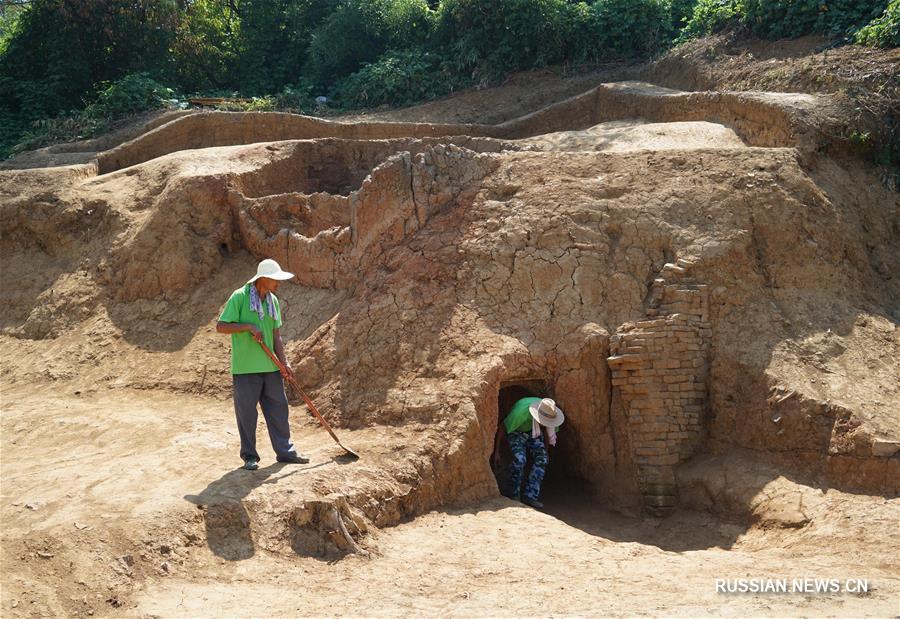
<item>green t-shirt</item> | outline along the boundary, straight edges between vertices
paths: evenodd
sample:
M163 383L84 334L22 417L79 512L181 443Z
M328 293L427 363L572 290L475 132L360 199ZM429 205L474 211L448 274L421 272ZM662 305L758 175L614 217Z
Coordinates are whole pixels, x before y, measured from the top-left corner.
M531 432L533 418L529 411L529 406L540 402L542 398L534 397L528 397L517 400L503 421L507 433L516 432Z
M268 314L267 300L263 300L264 318L260 319L257 313L250 309L250 283L232 293L218 321L229 323L244 323L256 325L263 334L266 345L274 352L274 330L282 327L282 318L278 299L272 294L275 306L275 319ZM278 371L278 367L267 355L249 332L231 333L232 343L231 373L238 374L261 373Z

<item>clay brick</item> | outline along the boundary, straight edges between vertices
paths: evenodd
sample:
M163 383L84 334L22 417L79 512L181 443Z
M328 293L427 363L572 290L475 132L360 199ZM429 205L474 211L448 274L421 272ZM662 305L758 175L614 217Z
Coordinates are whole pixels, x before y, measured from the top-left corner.
M663 383L683 383L691 379L689 377L679 373L673 373L663 377Z
M674 465L678 464L680 460L680 456L677 454L666 454L659 457L657 461L661 464L668 465Z
M646 423L642 425L641 430L643 432L667 432L669 429L669 424L657 422L655 423Z
M662 451L655 449L640 447L636 447L634 451L636 456L646 458L651 458L655 461L656 457L660 456Z
M643 361L642 357L638 355L623 354L608 357L607 360L608 365L612 368L620 368L618 367L641 365Z

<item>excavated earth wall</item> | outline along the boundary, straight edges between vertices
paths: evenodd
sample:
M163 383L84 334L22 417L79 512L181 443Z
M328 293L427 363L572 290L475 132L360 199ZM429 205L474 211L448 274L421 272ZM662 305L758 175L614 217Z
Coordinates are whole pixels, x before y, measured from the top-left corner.
M679 493L679 468L697 457L739 451L845 490L896 496L900 462L896 418L898 251L897 197L872 183L863 169L829 164L811 169L805 155L823 145L803 116L816 99L765 94L683 93L629 83L602 87L541 112L497 127L389 124L347 125L285 115L209 113L181 117L100 156L96 169L0 173L0 238L7 279L20 284L6 296L0 325L5 342L55 340L63 348L68 333L109 329L108 350L133 345L137 368L125 373L102 353L90 358L97 381L225 393L227 372L223 352L218 373L171 370L184 351L210 346L218 304L238 283L221 276L271 256L297 274L297 288L285 292L297 323L287 350L303 385L338 429L383 431L383 446L397 456L313 485L298 512L280 521L299 548L315 544L302 531L325 531L340 548L351 542L335 533L338 521L350 522L350 537L442 504L486 497L498 491L489 463L498 421L498 396L504 385L539 381L568 413L559 446L564 473L585 481L592 496L621 507L667 513L678 504L703 507L716 501L710 490ZM749 146L615 153L553 150L519 144L511 138L590 127L602 121L631 117L653 121L711 119L731 127ZM272 517L270 504L251 504L251 513L223 497L203 512L208 535L227 535L236 519ZM801 346L829 333L833 346L804 357ZM63 372L63 361L44 358L50 372Z
M812 95L749 92L745 93L702 92L688 93L637 82L620 82L600 85L586 92L533 113L498 125L408 123L343 123L283 113L241 113L211 112L181 116L134 139L100 154L97 159L99 173L104 174L180 150L291 139L339 138L357 140L378 140L407 137L480 136L508 139L519 139L556 131L584 129L606 121L639 118L652 122L694 121L701 120L720 123L732 128L745 142L753 146L796 147L806 152L820 148L830 140L807 117L812 111L830 107L828 99Z

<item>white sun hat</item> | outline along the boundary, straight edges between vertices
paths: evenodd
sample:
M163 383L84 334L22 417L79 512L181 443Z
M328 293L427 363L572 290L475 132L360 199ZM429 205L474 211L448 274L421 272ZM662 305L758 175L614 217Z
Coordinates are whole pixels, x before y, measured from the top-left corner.
M278 263L272 259L264 259L259 263L256 275L247 282L251 283L262 277L269 278L275 280L288 280L294 277L294 274L289 272L283 271Z
M544 398L539 402L529 405L529 411L532 417L540 424L547 427L552 428L558 427L564 422L565 418L562 410L558 407L553 399L548 398Z

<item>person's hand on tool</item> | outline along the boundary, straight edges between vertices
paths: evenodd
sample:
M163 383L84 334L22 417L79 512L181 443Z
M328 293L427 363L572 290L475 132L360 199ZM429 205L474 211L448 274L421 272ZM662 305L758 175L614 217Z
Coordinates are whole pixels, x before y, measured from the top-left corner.
M248 330L251 334L254 340L259 343L264 343L264 338L262 333L259 328L254 325L248 325Z
M285 381L292 382L295 380L295 375L291 367L285 362L280 370L282 376Z

